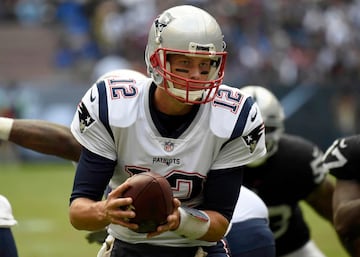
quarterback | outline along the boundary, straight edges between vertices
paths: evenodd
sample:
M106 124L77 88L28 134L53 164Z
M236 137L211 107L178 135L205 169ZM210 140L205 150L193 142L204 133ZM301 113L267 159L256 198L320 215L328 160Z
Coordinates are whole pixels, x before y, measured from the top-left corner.
M256 257L260 256L275 257L275 244L273 235L269 227L268 211L266 206L262 200L253 192L242 185L240 192L231 222L231 228L226 237L231 253L233 257ZM68 127L42 120L35 120L13 119L0 117L0 140L3 140L15 143L20 146L46 154L53 155L76 162L78 162L81 150L81 146L73 137ZM103 244L107 234L106 231L99 231L87 234L89 242L97 242ZM109 73L104 77L132 73L137 77L141 76L136 72L128 70L116 70ZM244 234L248 236L240 236Z
M222 240L228 228L241 186L243 166L263 156L266 152L263 122L260 112L251 97L244 96L238 89L221 84L224 73L226 55L222 32L215 19L206 12L196 7L185 5L167 9L155 19L150 29L145 55L145 60L150 78L127 76L117 76L107 77L93 85L83 97L71 125L72 134L83 147L76 171L70 202L70 221L75 228L81 230L98 230L107 227L110 235L115 239L111 247L111 257L142 256L173 256L192 257L200 248L210 256L228 256L227 246ZM153 170L167 178L173 189L175 207L166 224L158 226L156 231L148 234L136 233L137 224L127 222L137 214L133 211L120 208L131 204L132 199L120 197L128 186L126 180L132 175ZM108 184L111 190L106 199L102 197ZM193 208L190 212L182 206Z

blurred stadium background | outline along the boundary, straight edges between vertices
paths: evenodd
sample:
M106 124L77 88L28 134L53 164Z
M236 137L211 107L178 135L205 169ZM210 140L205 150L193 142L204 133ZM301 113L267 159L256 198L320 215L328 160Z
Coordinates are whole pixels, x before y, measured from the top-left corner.
M238 87L250 84L266 86L278 96L285 108L287 118L286 130L312 140L325 150L336 137L359 133L359 114L360 24L360 2L356 0L300 0L295 3L289 0L183 0L119 0L115 1L85 0L59 0L55 1L37 0L2 0L0 4L0 116L43 119L69 125L79 99L99 75L113 68L132 68L145 73L143 55L149 26L154 16L162 10L177 4L194 4L211 12L221 24L229 52L225 83ZM64 162L54 157L46 156L5 143L0 146L0 164L21 165L31 162L53 162L57 164ZM7 178L0 172L1 192ZM70 188L68 184L63 197L66 203ZM47 193L40 196L44 202L48 200ZM25 195L31 197L32 191Z

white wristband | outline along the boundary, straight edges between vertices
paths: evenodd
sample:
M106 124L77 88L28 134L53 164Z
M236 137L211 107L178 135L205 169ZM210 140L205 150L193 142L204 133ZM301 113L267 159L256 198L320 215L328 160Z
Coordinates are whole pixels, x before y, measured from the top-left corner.
M0 117L0 140L5 140L6 142L9 138L12 127L14 120L12 118L8 118Z
M206 234L209 228L210 224L210 220L208 215L204 212L199 210L186 207L179 207L180 217L180 222L179 227L173 231L177 234L190 239L197 239L201 237Z

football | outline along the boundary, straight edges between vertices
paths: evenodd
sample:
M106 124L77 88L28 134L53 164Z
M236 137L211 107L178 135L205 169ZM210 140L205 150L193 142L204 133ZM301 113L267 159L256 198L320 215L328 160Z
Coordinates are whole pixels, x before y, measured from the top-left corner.
M170 184L165 177L153 172L143 172L133 176L127 181L130 183L130 187L124 192L123 197L131 197L133 200L132 205L127 207L132 209L136 213L136 217L129 220L129 222L139 224L139 229L135 232L142 233L147 233L156 231L157 226L167 223L167 216L173 212L173 195Z

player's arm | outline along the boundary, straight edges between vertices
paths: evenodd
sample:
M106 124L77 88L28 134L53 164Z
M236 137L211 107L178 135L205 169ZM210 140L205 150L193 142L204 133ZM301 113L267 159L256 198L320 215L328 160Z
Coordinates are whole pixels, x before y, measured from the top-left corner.
M333 222L332 195L333 197L334 186L333 182L327 177L325 177L325 178L314 191L310 193L305 200L316 212L331 223Z
M91 152L83 147L77 167L71 196L69 214L70 221L74 228L80 230L97 231L103 229L111 223L125 226L132 229L137 229L137 225L125 221L126 219L133 218L135 214L133 211L123 210L120 207L127 206L131 204L131 198L124 198L120 197L124 191L128 188L126 183L121 184L120 186L114 189L108 195L106 200L102 200L106 188L113 174L116 161L111 160Z
M242 170L241 166L236 168L232 168L219 170L212 170L208 175L204 188L204 203L196 209L187 208L182 206L178 209L180 213L180 223L175 229L171 228L176 234L192 239L196 239L213 242L218 241L223 238L228 229L239 194L242 181Z
M81 150L81 146L73 136L69 128L65 126L41 120L20 119L0 118L0 140L6 140L14 143L20 146L42 153L56 156L78 162Z
M351 180L345 180L337 179L336 185L333 198L334 220L334 225L337 232L343 244L348 251L354 256L360 256L360 185L357 181Z
M190 208L184 205L176 204L177 199L175 199L174 206L176 206L173 214L169 215L167 224L159 226L156 232L148 234L150 237L158 235L168 230L170 230L181 236L194 240L200 240L212 242L218 241L224 237L228 229L237 200L242 182L242 170L241 166L236 168L232 168L219 170L212 170L208 175L204 188L204 203L196 208Z

